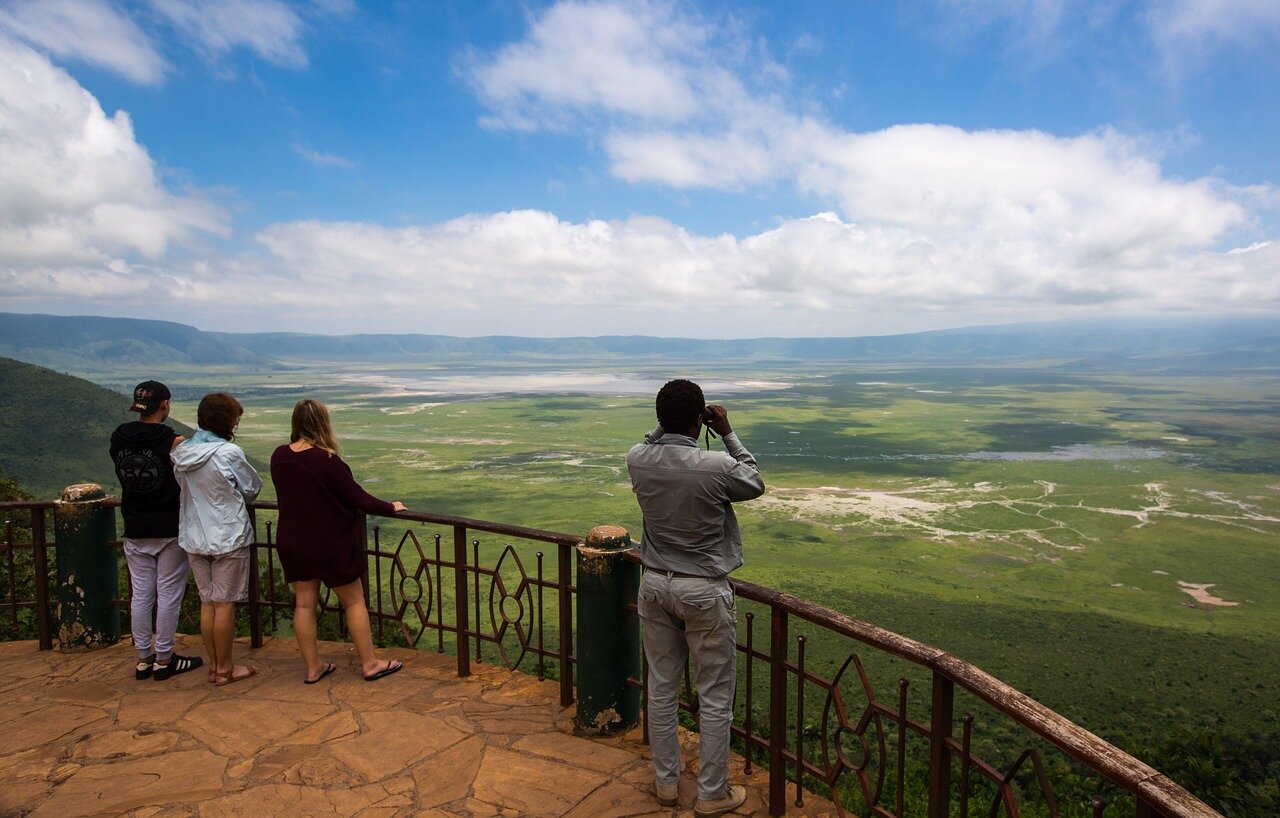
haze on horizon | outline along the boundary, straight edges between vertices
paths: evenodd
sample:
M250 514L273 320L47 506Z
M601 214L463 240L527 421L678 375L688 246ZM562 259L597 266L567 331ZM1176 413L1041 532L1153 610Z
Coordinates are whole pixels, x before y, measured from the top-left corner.
M387 4L338 0L236 0L211 6L191 0L0 0L0 310L170 319L209 330L559 336L638 334L688 337L853 336L1061 318L1148 314L1280 314L1280 85L1280 5L1268 0L931 0L907 3L584 1Z

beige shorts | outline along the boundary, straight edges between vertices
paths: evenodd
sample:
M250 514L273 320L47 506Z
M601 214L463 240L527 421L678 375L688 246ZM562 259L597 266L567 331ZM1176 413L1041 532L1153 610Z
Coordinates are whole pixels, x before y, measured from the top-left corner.
M228 554L215 556L194 554L190 554L190 565L202 602L238 602L246 600L248 587L250 556L249 547L238 549Z

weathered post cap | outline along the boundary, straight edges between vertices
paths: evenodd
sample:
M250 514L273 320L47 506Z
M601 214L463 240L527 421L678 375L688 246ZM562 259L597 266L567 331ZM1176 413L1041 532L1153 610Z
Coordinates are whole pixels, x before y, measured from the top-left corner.
M101 485L94 483L82 483L65 487L62 493L61 501L65 503L84 502L93 502L102 500L106 498L106 493Z
M611 525L600 525L590 531L585 542L585 546L590 549L600 551L615 551L626 550L634 546L627 530L621 526Z

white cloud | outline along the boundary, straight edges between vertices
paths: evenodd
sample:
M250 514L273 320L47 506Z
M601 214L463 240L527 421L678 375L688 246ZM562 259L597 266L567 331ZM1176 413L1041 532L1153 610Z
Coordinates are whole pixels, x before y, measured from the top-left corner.
M1225 186L1212 180L1178 181L1163 178L1157 162L1142 153L1140 144L1110 130L1064 139L1036 131L968 131L948 126L910 125L864 134L842 134L816 144L810 165L801 172L800 183L806 189L835 197L848 217L861 221L910 226L940 244L979 234L990 243L1021 244L1041 255L1063 258L1079 269L1100 266L1120 267L1155 263L1174 250L1206 247L1247 218L1243 206L1228 197Z
M212 59L217 59L236 48L245 47L270 63L291 68L307 67L307 56L301 42L305 22L294 7L280 0L220 0L210 3L199 0L148 0L150 6Z
M811 322L840 323L821 315L950 315L952 322L997 309L1004 320L1100 308L1122 312L1280 309L1280 243L1264 243L1227 253L1200 250L1123 266L1085 266L1033 244L1010 242L994 248L982 233L940 244L919 225L860 225L830 213L786 221L752 236L702 235L655 217L568 222L546 212L525 210L463 217L432 225L393 228L371 223L303 221L272 225L255 236L258 249L197 264L154 266L141 265L10 272L0 294L29 297L80 297L91 291L101 303L172 304L177 312L221 308L227 292L253 292L251 311L274 319L282 309L300 315L341 317L360 328L376 315L378 325L442 331L428 321L461 312L529 321L554 313L588 321L604 313L656 321L671 315L694 316L712 307L717 316L809 314ZM733 329L732 319L714 331L738 336L760 334L760 321ZM547 326L542 334L570 334L567 329Z
M943 39L968 38L986 29L999 26L1006 28L1009 47L1031 62L1044 62L1075 46L1090 42L1089 34L1103 27L1116 28L1131 25L1130 14L1141 36L1154 51L1140 54L1139 60L1156 59L1164 63L1165 72L1174 79L1202 67L1206 57L1215 50L1231 47L1255 48L1280 39L1280 4L1272 0L1142 0L1136 3L1107 0L933 0L939 16L934 23Z
M41 55L18 43L0 39L0 180L0 264L10 272L59 269L64 266L111 264L116 255L137 253L146 258L159 258L171 243L186 241L199 232L225 233L227 214L197 194L173 194L159 181L153 160L135 139L129 116L122 111L108 116L90 93Z
M1255 291L1251 277L1271 274L1250 264L1229 264L1214 249L1254 217L1249 207L1276 195L1269 184L1239 190L1213 178L1181 180L1164 176L1153 144L1107 129L1068 138L1036 131L972 131L936 124L903 125L865 133L847 131L800 109L786 94L752 88L734 61L751 46L710 48L720 35L709 23L684 19L669 6L563 2L532 22L528 36L475 70L475 77L503 77L502 94L480 81L481 98L497 106L497 122L520 128L576 120L605 131L601 143L617 178L677 187L737 190L782 183L839 208L839 215L785 224L776 231L741 240L738 256L702 260L761 272L748 292L817 305L848 305L860 298L914 300L936 306L987 301L1013 304L1106 302L1167 303L1172 299L1224 298L1234 287L1208 294L1196 282L1213 279L1220 288L1233 269L1245 290ZM1050 31L1067 13L1056 0L951 0L993 14L1017 15L1028 29ZM634 96L626 82L597 80L620 75L620 67L645 78L643 88L672 87L674 104L654 111L647 95ZM588 39L556 36L576 29L596 32ZM615 37L603 36L596 21L607 18ZM618 41L648 43L630 51ZM785 241L796 234L810 237L806 243ZM514 119L505 104L518 100ZM598 78L577 76L589 68Z
M1223 47L1238 46L1253 47L1265 42L1280 39L1280 4L1272 0L1152 0L1147 19L1154 39L1163 52L1170 67L1181 70L1180 64L1190 58L1198 61L1210 50Z
M25 41L61 59L80 61L104 68L140 84L153 85L162 81L166 67L165 61L145 33L141 31L132 19L107 0L11 0L0 5L0 30Z
M560 2L532 21L527 39L502 49L490 62L470 65L471 78L481 96L496 112L491 122L504 127L529 128L554 124L564 113L587 109L657 118L682 118L691 112L696 100L690 68L679 56L697 51L704 37L700 29L676 16L668 5L643 1L627 7L596 2Z
M298 143L294 143L291 147L294 152L311 163L320 166L330 166L350 169L355 167L355 163L348 158L338 155L314 150Z
M478 93L492 106L494 127L580 128L601 145L619 179L677 187L737 190L787 184L816 201L814 217L785 220L752 235L702 235L654 216L575 222L533 210L471 215L435 224L399 227L360 222L289 221L259 231L250 251L192 261L164 257L166 247L203 231L222 231L227 216L198 197L166 191L122 112L108 118L90 95L41 57L21 47L3 50L0 75L0 178L17 180L0 189L0 296L25 299L91 297L99 304L165 304L210 315L224 308L227 292L249 292L258 315L366 316L362 323L442 331L424 318L450 313L512 317L644 315L633 331L652 331L658 317L709 311L728 316L880 314L980 315L999 311L1004 320L1097 307L1126 310L1280 309L1280 242L1241 240L1238 250L1223 250L1277 192L1267 185L1235 190L1214 179L1177 180L1163 174L1154 147L1108 129L1068 138L1036 131L969 131L944 125L915 123L859 134L826 121L787 98L785 73L770 66L755 43L732 42L733 30L680 16L672 5L565 2L532 20L528 38L469 68ZM293 150L310 161L341 166L347 159L296 144ZM760 335L759 320L718 333ZM544 334L572 334L567 328L547 326Z
M206 59L215 63L237 48L245 48L270 63L289 68L305 68L309 62L302 41L310 18L337 18L351 15L356 10L352 0L312 0L304 5L277 0L219 0L215 4L198 0L145 0L148 11L133 3L132 15L111 0L0 0L0 32L25 42L61 60L85 62L106 69L141 85L161 84L169 67L153 36L138 26L140 21L154 29L170 26L179 39L191 44Z

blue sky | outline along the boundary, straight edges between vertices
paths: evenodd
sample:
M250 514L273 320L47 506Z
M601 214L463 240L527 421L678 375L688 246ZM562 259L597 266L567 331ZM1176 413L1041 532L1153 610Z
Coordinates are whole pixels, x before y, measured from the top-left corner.
M248 0L0 0L0 296L5 311L167 318L209 329L474 334L853 335L1076 316L1280 312L1280 10L1274 0L923 0L916 2L388 2Z

